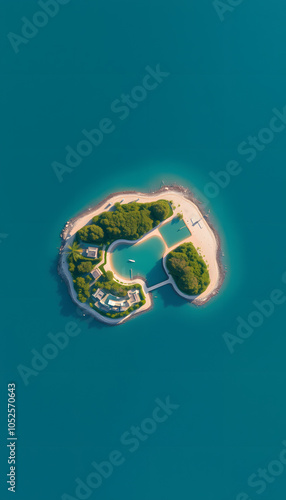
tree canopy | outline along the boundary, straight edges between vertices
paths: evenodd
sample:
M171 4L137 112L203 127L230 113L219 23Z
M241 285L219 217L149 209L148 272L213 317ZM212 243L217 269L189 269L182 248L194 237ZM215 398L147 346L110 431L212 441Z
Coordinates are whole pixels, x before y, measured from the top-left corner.
M91 272L92 268L94 267L92 262L90 261L82 261L78 266L77 264L77 269L78 273L87 273Z
M82 251L79 245L75 240L72 245L73 246L68 246L68 254L72 261L75 262L81 257L81 253Z
M127 204L116 203L114 209L103 213L93 218L93 224L83 227L78 233L79 239L85 242L110 243L120 238L124 239L133 240L138 239L172 214L172 210L169 203L165 199L150 203L138 203L134 202Z
M184 293L191 295L198 295L205 291L210 282L209 273L206 265L203 259L199 255L192 243L185 243L176 248L176 249L168 254L167 259L167 268L174 279L179 289Z
M107 271L105 275L105 281L112 281L114 277L113 274L113 272L111 271Z
M111 271L107 271L97 282L97 286L100 288L103 288L116 296L121 297L125 297L127 294L127 288L126 286L122 286L114 280L113 274Z
M154 220L157 221L157 220L161 222L167 218L169 214L170 211L170 207L168 203L162 200L157 202L153 203L150 208L151 210L151 214Z
M78 295L78 299L82 302L86 302L87 299L90 295L89 288L90 284L89 281L82 277L78 277L75 281L75 288L76 290Z
M104 233L103 229L99 226L95 224L91 224L93 225L88 225L83 227L79 232L79 236L82 241L86 242L95 243L93 242L101 243L104 237Z

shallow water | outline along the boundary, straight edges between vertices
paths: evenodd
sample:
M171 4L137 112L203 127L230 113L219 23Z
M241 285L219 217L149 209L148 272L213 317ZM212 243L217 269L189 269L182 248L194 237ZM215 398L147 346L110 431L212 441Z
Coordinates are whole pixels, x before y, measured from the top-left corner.
M163 225L159 230L165 241L169 247L181 242L183 240L191 235L191 234L188 228L185 224L184 220L179 220L178 218L174 218L169 222Z
M154 285L168 278L163 268L162 262L162 258L165 248L163 243L160 238L155 236L141 243L133 244L122 244L117 246L112 253L112 262L115 269L120 275L126 278L130 278L130 271L133 276L141 276L146 279L149 286ZM135 262L129 262L129 259L135 260Z

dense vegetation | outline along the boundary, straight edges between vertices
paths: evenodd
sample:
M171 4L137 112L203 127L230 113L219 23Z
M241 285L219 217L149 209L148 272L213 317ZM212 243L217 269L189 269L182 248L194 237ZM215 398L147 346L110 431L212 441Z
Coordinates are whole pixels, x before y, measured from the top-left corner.
M167 268L174 279L179 289L184 293L190 295L198 295L205 291L210 282L209 273L206 265L202 258L199 255L192 243L185 243L176 248L176 249L168 254L167 259Z
M164 220L172 215L172 209L169 203L165 200L160 200L150 203L138 203L134 202L122 205L120 203L116 203L113 210L102 213L92 219L93 224L84 227L77 233L80 240L87 243L95 243L99 245L108 244L120 238L131 240L135 240L141 237Z
M121 284L114 280L113 273L110 271L105 271L104 266L106 262L106 252L104 262L100 267L100 269L103 274L91 287L92 278L89 274L100 261L102 257L102 251L100 250L98 259L93 259L82 256L82 250L77 242L75 241L72 246L68 247L68 260L69 270L72 274L74 286L79 300L83 303L87 302L91 295L99 288L109 291L112 294L118 297L126 297L128 290L134 289L139 289L141 301L130 307L127 311L117 312L106 312L102 311L95 306L93 302L88 303L91 307L102 315L112 318L116 318L123 317L129 314L134 310L139 308L146 302L142 288L139 284L125 285Z
M98 258L96 259L89 258L82 255L82 251L76 241L72 246L73 247L69 247L68 258L69 271L70 271L74 279L80 276L90 273L93 268L99 263L102 257L102 252L103 251L99 250Z
M78 298L81 302L85 303L90 296L89 286L92 279L89 274L94 267L100 262L102 254L101 249L99 252L99 257L96 259L87 258L82 255L82 250L76 241L69 247L68 256L68 262L69 270L73 278L74 286L78 296Z
M92 224L86 226L77 232L75 241L69 249L68 262L74 285L79 300L84 303L90 298L91 293L94 293L97 288L102 288L119 297L125 297L129 289L136 288L140 288L141 301L128 309L127 311L118 313L105 313L98 310L99 313L114 318L124 316L136 309L142 306L145 302L143 291L139 285L134 285L126 286L114 280L112 272L105 272L104 267L106 261L99 267L103 274L90 289L90 284L92 280L90 273L95 266L101 259L102 251L100 250L98 259L92 259L83 257L80 242L95 244L100 247L104 245L108 245L119 238L131 240L135 240L141 237L173 214L170 203L165 200L160 200L150 203L138 203L134 202L122 205L119 203L114 204L114 209L100 214L92 219ZM91 301L90 306L97 310L97 309Z
M124 285L120 285L117 281L115 281L113 277L113 273L111 271L107 271L97 280L96 285L96 286L94 290L95 292L96 288L101 288L105 290L110 291L110 293L118 297L125 297L127 292L127 290L125 286Z
M70 261L75 263L81 258L81 254L82 250L78 242L74 241L72 245L73 246L68 246L68 253L70 260Z
M83 303L87 301L87 300L90 296L90 292L89 290L91 278L90 276L85 277L87 278L81 277L77 277L74 281L74 286L76 291L78 295L78 299Z

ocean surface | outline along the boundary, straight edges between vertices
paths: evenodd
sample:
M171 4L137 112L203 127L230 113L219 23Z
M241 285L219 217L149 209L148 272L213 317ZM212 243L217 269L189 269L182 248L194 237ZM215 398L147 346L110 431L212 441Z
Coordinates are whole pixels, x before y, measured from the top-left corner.
M273 120L286 104L285 1L243 1L235 7L229 5L221 20L211 0L154 1L64 2L47 19L36 14L35 23L47 25L35 29L26 23L42 8L33 0L0 2L1 49L1 212L0 238L1 274L0 499L39 500L76 499L119 500L256 500L281 500L286 494L286 467L279 458L286 439L286 338L285 334L286 254L285 189L286 173L286 130L280 119ZM57 274L57 259L61 230L68 219L117 190L156 190L163 184L178 183L196 191L221 237L227 275L220 293L204 307L191 307L168 286L156 291L154 309L118 327L109 327L80 315ZM16 494L7 491L7 383L16 383ZM105 466L99 474L92 463L106 462L115 449L121 453L121 466ZM161 423L150 420L159 403L165 405L169 398L173 409L160 410ZM126 444L136 426L141 428L141 436ZM257 479L258 469L268 469L268 479ZM94 128L93 146L83 141ZM27 38L7 38L9 31ZM262 316L260 303L269 299ZM81 150L81 157L65 147ZM259 136L259 143L247 138Z

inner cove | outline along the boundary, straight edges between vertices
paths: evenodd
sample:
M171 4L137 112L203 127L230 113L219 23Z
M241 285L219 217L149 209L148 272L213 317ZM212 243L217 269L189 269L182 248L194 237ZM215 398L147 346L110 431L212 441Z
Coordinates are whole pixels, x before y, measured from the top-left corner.
M139 275L147 280L149 287L167 279L167 276L163 268L162 257L165 249L164 244L160 238L155 235L144 242L133 244L120 244L113 250L111 258L116 273L125 278L130 278L130 271L132 270L133 277ZM135 262L129 262L129 259L135 260Z

